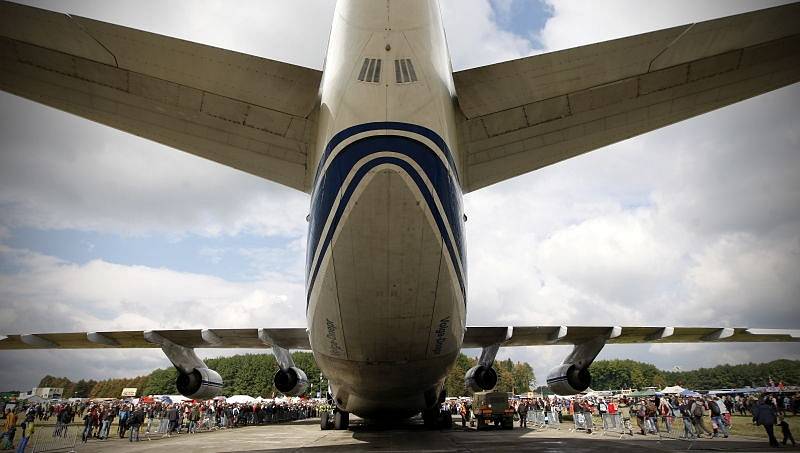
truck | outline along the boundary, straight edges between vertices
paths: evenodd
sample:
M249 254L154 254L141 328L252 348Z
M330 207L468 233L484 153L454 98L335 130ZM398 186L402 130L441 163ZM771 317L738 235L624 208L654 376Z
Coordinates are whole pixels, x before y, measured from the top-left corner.
M509 401L511 394L510 392L502 392L484 391L473 394L472 410L475 422L478 430L486 429L491 426L504 429L513 429L514 416L515 412Z

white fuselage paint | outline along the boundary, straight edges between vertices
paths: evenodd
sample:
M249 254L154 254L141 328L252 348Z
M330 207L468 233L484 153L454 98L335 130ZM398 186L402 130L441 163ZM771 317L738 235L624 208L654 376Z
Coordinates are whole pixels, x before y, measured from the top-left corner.
M307 258L307 319L314 356L327 377L339 408L367 417L409 416L435 404L445 377L461 347L465 326L466 276L457 137L452 72L437 0L338 0L322 82L314 165L317 170L312 197Z

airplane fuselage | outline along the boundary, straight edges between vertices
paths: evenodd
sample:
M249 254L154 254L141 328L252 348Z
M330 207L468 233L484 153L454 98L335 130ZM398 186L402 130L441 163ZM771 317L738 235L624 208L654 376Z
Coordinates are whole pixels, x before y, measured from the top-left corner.
M464 231L452 72L438 4L435 0L340 0L337 4L321 88L315 155L317 168L312 195L307 252L307 320L315 359L329 380L338 407L365 417L409 416L435 404L446 375L460 349L465 329L466 305L466 265Z

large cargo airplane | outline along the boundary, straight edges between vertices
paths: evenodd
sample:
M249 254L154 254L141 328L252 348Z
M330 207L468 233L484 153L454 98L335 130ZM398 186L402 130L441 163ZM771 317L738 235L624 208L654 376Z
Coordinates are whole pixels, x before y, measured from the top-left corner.
M498 378L492 366L499 347L574 344L573 352L546 379L556 393L573 394L589 388L591 363L606 344L629 343L799 341L791 334L742 328L579 326L466 326L467 279L462 195L595 149L800 81L800 2L453 73L437 1L433 0L338 0L323 72L79 17L5 2L0 3L0 88L8 92L257 175L311 195L306 270L307 327L21 334L1 337L0 349L47 348L161 348L179 372L177 388L191 398L208 398L221 392L223 380L196 355L193 348L271 348L279 364L275 386L289 396L303 393L308 379L293 363L289 350L311 350L330 383L337 428L346 428L350 412L365 417L408 417L421 412L427 424L435 425L445 377L461 348L483 348L478 364L464 377L471 390L492 389Z

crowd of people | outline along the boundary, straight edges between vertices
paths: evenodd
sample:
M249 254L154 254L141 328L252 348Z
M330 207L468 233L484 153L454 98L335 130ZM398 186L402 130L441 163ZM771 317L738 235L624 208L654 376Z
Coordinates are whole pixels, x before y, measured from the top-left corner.
M752 422L764 427L771 446L779 445L774 433L775 427L779 427L783 436L782 444L797 445L785 417L789 413L796 415L800 410L800 395L765 395L760 398L745 395L727 396L682 397L677 395L660 395L647 398L614 397L552 398L515 399L511 401L520 427L526 427L530 412L539 412L559 418L560 423L565 415L574 417L580 413L580 419L585 420L583 428L590 434L595 427L591 417L600 417L605 431L610 427L633 436L635 431L641 436L669 434L686 439L728 437L733 423L732 414L752 415ZM472 416L473 406L468 398L448 400L445 409L456 415L460 415L462 424L466 425Z
M325 404L325 400L291 399L279 399L245 403L229 403L223 400L172 402L168 400L137 400L84 401L22 405L4 411L2 449L13 449L16 432L21 432L17 452L24 451L38 423L55 424L52 437L74 436L76 428L83 443L93 439L103 440L115 436L136 443L142 434L166 437L182 433L192 434L202 430L224 429L297 420L318 416L318 410ZM592 417L600 417L605 431L613 424L613 428L633 436L635 431L641 436L671 434L687 439L728 437L733 423L732 414L751 415L753 423L763 426L771 445L779 445L774 430L779 427L783 436L782 443L797 445L785 417L789 412L796 416L800 409L800 395L765 395L760 398L746 395L730 396L697 396L660 395L648 398L600 397L513 399L511 403L521 427L526 427L529 411L544 413L561 421L564 417L580 415L587 423L584 429L591 433L594 428ZM469 423L473 409L469 397L446 401L444 408L461 417L462 424Z
M252 403L228 403L222 400L196 401L191 400L178 403L163 401L144 402L127 400L85 401L54 403L43 403L17 407L5 410L2 449L12 449L18 428L23 434L17 446L17 452L23 452L37 424L45 423L54 424L53 437L65 437L76 434L74 429L78 429L82 443L92 439L104 440L114 436L136 443L142 434L166 437L183 433L193 434L199 431L221 429L298 420L317 416L317 410L320 405L319 400L298 399L286 400L268 400Z

